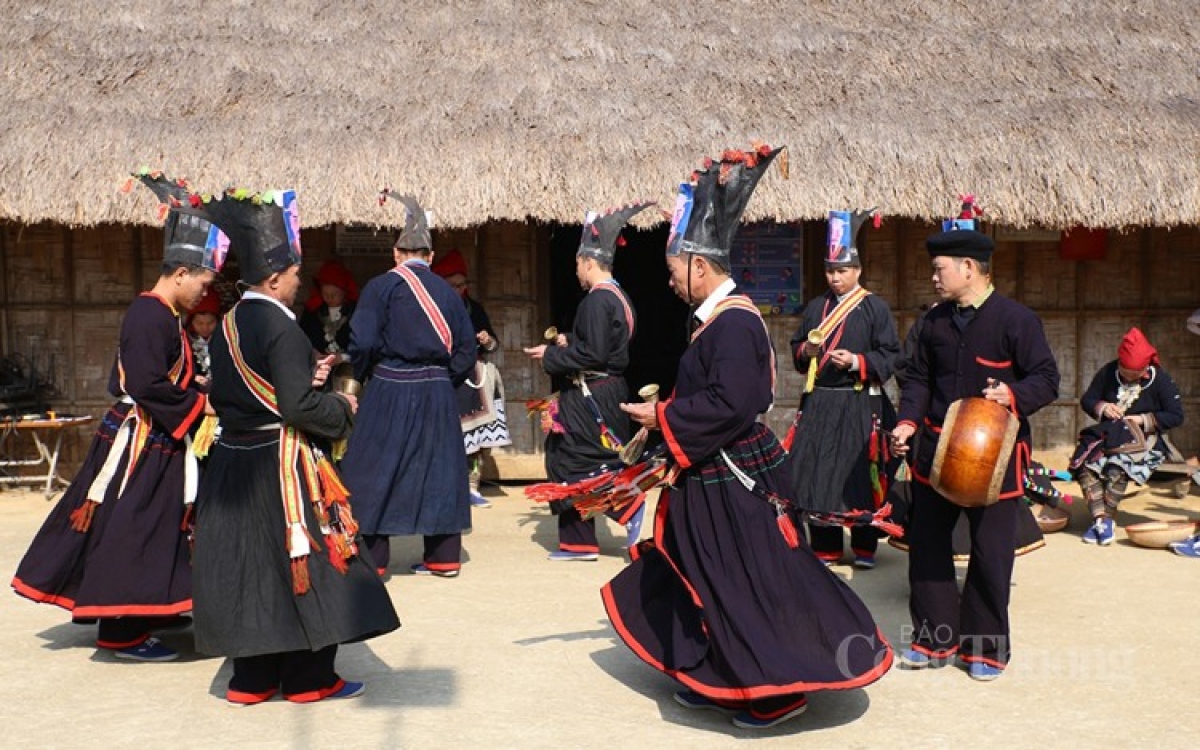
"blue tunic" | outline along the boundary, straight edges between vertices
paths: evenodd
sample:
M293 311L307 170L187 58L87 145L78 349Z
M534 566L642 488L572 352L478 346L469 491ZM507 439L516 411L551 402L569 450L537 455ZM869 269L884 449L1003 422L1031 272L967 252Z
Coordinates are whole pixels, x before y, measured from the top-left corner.
M368 535L435 535L459 533L470 526L467 464L454 388L465 380L475 367L477 347L474 328L458 293L421 260L410 260L405 263L418 276L448 325L452 345L448 351L408 283L394 271L380 275L366 284L351 322L350 354L357 379L368 380L341 468L362 532Z

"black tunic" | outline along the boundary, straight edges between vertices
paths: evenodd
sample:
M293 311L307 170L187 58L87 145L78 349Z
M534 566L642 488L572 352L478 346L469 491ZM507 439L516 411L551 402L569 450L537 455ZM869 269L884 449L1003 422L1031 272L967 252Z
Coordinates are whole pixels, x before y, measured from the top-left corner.
M605 426L622 444L631 438L631 424L618 405L629 400L629 392L623 374L629 363L628 349L635 323L632 306L623 292L614 284L604 284L593 288L580 303L567 347L547 346L542 366L548 375L571 377L582 373L592 396L590 405L578 385L572 384L560 391L558 398L558 419L565 431L547 434L545 463L548 477L554 481L570 481L619 464L619 451L606 448L601 441L601 430L596 417L597 409Z
M821 359L834 349L845 349L858 355L858 370L842 370L826 362L818 371L814 392L803 395L795 423L795 431L788 461L794 499L801 508L819 511L874 510L882 504L885 488L878 478L887 476L887 454L882 431L895 425L895 411L881 387L892 377L900 346L890 308L875 294L865 297L829 337L822 349ZM837 305L836 296L830 291L806 305L800 326L790 342L794 365L800 373L809 370L810 358L803 354L803 345L810 331L818 327ZM873 480L872 463L878 469Z
M36 601L56 604L72 611L78 618L171 615L192 609L192 580L184 518L185 438L202 416L206 397L194 386L191 350L177 312L158 296L146 293L133 300L122 323L118 356L109 381L110 394L122 399L105 414L81 468L31 544L11 583L18 593ZM86 504L89 489L105 464L119 429L134 409L132 400L151 425L123 491L121 487L133 448L127 449L85 533L73 529L70 516Z
M771 343L760 315L752 309L732 308L718 314L696 334L680 362L676 390L657 410L671 458L683 472L659 500L653 540L639 545L641 555L602 590L604 603L618 635L641 659L711 699L744 701L825 689L846 689L866 685L880 678L892 665L891 648L860 599L817 559L801 538L798 549L789 547L779 529L774 506L744 487L733 475L721 453L766 490L785 494L784 453L774 434L757 419L772 404L774 365Z
M352 417L348 403L340 397L312 389L311 344L284 309L265 299L247 299L232 310L247 365L275 387L279 416L262 404L239 376L223 329L214 334L212 345L212 401L222 424L222 435L212 448L198 499L194 557L196 646L202 652L237 657L320 649L330 645L366 639L394 630L399 624L387 593L372 565L355 553L345 574L338 571L330 561L331 539L322 533L306 489L302 501L308 532L317 540L306 562L312 586L307 593L294 594L280 483L280 430L272 425L287 424L316 441L343 438L351 428Z

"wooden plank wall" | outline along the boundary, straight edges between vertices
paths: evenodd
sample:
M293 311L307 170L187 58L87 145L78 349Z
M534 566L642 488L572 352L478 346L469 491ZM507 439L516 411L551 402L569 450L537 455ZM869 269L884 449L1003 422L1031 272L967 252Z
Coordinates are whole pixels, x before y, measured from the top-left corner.
M1002 240L995 260L997 289L1028 304L1041 315L1064 377L1059 401L1033 418L1038 448L1067 446L1087 420L1078 407L1078 398L1099 366L1114 357L1118 341L1130 324L1140 326L1160 351L1166 367L1180 385L1189 419L1174 435L1186 454L1200 452L1200 339L1186 332L1183 321L1200 303L1200 229L1192 228L1111 232L1105 260L1080 262L1060 259L1057 242ZM120 226L74 229L55 225L4 224L0 233L0 342L5 353L37 354L43 367L52 359L58 410L99 415L109 404L106 386L121 318L132 296L154 284L161 255L161 230ZM435 232L435 251L461 250L468 261L473 295L484 303L502 342L495 359L504 377L516 453L535 453L541 441L524 415L523 401L549 392L549 381L520 350L538 341L548 318L548 234L536 223L497 222L473 229ZM912 323L918 306L933 299L928 256L922 244L933 226L904 220L886 220L881 228L864 230L864 284L884 298L896 314L901 337ZM780 358L779 403L767 419L781 434L791 421L802 382L785 351L799 321L786 315L768 321ZM304 229L305 274L311 276L336 250L332 228ZM344 259L361 283L391 266L389 257L371 256ZM824 284L818 253L810 253L804 264L808 297L821 292ZM68 439L63 457L68 471L81 459L90 436L83 434ZM806 225L806 247L820 247L824 240L824 224Z

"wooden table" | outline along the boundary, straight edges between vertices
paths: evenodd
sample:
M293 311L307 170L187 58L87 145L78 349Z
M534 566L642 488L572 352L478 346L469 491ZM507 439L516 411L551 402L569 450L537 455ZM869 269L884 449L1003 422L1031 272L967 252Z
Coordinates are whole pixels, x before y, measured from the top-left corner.
M64 428L91 424L96 418L89 416L67 416L51 418L38 416L33 418L7 419L0 421L0 485L42 485L47 499L53 496L56 482L64 487L68 482L57 475L57 470ZM37 458L13 458L14 444L23 433L32 437L37 454ZM29 474L13 474L8 470L22 467L44 467L44 472Z

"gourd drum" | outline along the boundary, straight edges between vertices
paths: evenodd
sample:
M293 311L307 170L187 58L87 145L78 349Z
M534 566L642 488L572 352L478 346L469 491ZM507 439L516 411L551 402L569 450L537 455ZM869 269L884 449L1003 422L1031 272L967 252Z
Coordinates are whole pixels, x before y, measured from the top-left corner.
M953 402L948 409L937 443L930 479L932 487L949 500L964 507L982 507L995 503L1001 491L1010 458L1014 447L1019 426L1017 418L1003 405L979 397L970 397Z

